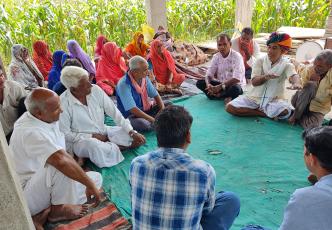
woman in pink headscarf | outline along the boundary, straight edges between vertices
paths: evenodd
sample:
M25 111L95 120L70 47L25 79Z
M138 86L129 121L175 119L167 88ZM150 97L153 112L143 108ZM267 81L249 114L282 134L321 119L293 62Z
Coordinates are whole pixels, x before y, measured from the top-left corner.
M99 35L96 42L96 46L94 56L94 60L96 68L97 70L98 66L98 62L101 56L101 52L103 45L107 43L108 42L109 42L107 38L103 35Z
M175 66L175 62L169 51L164 48L162 42L159 40L154 40L151 45L150 59L152 63L153 69L154 74L158 83L159 83L158 88L159 91L166 91L170 92L174 91L174 88L178 88L182 83L185 79L185 75L177 72Z
M108 42L101 48L101 56L98 64L98 68L96 73L96 77L97 85L101 87L109 96L114 94L115 87L118 82L124 75L128 68L122 55L122 50L113 42Z

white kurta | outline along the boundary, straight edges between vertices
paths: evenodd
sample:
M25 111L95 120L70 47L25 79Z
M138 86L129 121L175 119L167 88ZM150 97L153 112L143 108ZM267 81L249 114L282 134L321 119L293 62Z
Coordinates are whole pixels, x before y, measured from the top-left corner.
M14 81L6 80L4 84L3 101L3 102L0 106L0 119L5 135L7 135L11 132L12 132L14 124L17 119L18 115L17 112L18 105L20 100L27 95L27 94L23 87L18 83Z
M68 150L80 157L84 157L88 158L99 167L110 167L119 163L124 159L118 146L116 145L131 146L132 139L129 135L129 131L133 130L129 120L125 119L111 100L99 86L93 85L90 93L87 97L87 106L82 104L79 100L74 97L68 89L61 96L61 104L63 112L60 116L60 130L65 134L66 142ZM110 142L103 142L91 137L93 133L108 135ZM113 119L117 126L113 127L107 126L104 124L105 114L110 116Z
M258 109L264 112L268 117L273 118L278 117L283 111L287 110L288 114L284 116L279 117L279 119L286 119L290 116L292 108L291 104L287 102L284 98L285 85L285 81L290 77L296 74L295 68L286 58L282 58L277 62L273 66L267 55L258 59L257 59L253 67L252 74L253 80L256 76L260 76L268 74L273 74L279 76L278 78L269 80L263 84L258 86L253 87L246 95L242 95L230 102L231 105L235 107L240 107L254 109Z
M46 123L36 118L27 111L16 121L10 143L13 155L12 155L15 166L15 170L19 177L31 214L34 215L49 207L50 205L69 204L80 204L85 202L85 186L69 178L47 163L47 159L54 153L61 149L65 150L65 141L64 136L59 129L58 122L50 123ZM96 184L97 188L101 186L102 179L100 174L95 172L87 173Z

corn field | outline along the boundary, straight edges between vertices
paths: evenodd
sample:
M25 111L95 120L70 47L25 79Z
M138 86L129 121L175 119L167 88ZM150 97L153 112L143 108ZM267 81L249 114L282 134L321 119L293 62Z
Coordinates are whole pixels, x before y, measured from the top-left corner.
M66 40L75 38L89 54L93 53L94 44L98 34L105 34L110 40L115 41L118 45L123 46L131 39L133 32L140 29L142 24L146 22L144 0L19 0L1 0L0 7L0 53L7 64L11 56L10 51L12 45L16 43L22 43L30 49L34 40L41 39L46 40L52 50L66 49ZM222 31L231 31L234 25L235 5L235 0L167 0L167 7L168 26L171 33L176 39L191 41L200 41L213 38ZM324 28L329 11L330 0L256 0L253 17L252 27L257 32L270 32L283 25L305 27Z

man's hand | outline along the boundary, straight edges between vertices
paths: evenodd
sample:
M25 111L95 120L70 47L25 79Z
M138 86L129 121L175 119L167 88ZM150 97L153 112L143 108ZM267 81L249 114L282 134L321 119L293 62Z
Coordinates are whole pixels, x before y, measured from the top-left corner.
M268 74L263 76L267 79L265 80L270 80L279 78L280 77L274 74Z
M100 204L101 200L100 193L98 189L96 188L95 184L92 183L91 186L87 187L86 188L86 192L87 202L90 203L93 201L93 207L97 207Z
M287 89L294 90L298 90L302 89L302 85L297 83L292 84L289 88L288 86Z
M310 76L310 81L320 81L321 77L320 75L315 72Z
M132 136L133 140L132 146L139 146L146 143L146 139L145 138L142 134L138 133L134 133Z
M94 133L96 134L92 134L92 137L99 140L103 142L105 142L109 141L108 137L109 136L100 134Z
M212 86L211 86L209 90L210 94L216 95L217 94L221 92L222 90L222 84L218 84L220 85Z
M241 42L240 46L242 50L243 50L247 57L249 59L251 55L250 56L249 49L249 44L245 43L246 42Z

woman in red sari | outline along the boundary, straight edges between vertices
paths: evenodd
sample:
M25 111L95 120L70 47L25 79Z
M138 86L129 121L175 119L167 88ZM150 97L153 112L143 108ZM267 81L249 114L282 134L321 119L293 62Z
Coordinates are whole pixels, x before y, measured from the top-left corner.
M169 51L164 48L162 42L159 40L154 40L151 45L150 55L150 59L152 63L153 69L154 74L158 83L158 90L161 89L160 91L172 91L172 89L179 87L185 79L185 75L177 72L175 66L174 60Z
M33 60L41 73L42 73L43 76L45 81L49 80L48 79L48 75L52 67L52 55L46 42L41 40L39 40L33 43Z
M94 56L94 60L96 68L97 70L98 66L98 62L101 56L101 52L103 45L107 43L108 42L109 42L107 38L103 35L99 35L96 42L96 46Z
M98 68L96 74L96 80L97 85L101 87L109 96L113 95L117 82L123 77L125 73L128 69L125 62L124 58L122 56L122 50L113 42L107 42L103 47L101 51L101 56L98 64Z

